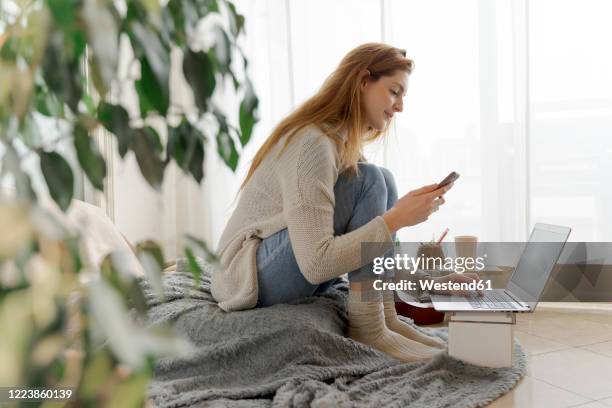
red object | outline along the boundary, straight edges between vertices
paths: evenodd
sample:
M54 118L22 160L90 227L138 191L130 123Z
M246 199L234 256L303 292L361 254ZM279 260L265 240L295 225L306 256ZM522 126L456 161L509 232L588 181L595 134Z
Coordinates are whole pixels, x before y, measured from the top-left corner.
M397 314L413 319L415 324L420 325L428 325L437 324L443 322L445 314L436 310L432 307L417 307L401 301L396 301L395 303Z
M439 239L438 240L437 242L439 245L448 233L449 232L449 228L445 228L444 232L443 233Z

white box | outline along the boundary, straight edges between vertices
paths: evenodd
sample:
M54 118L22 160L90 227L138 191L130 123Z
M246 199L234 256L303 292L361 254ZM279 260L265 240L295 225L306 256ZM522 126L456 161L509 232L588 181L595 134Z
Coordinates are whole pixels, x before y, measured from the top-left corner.
M509 367L513 365L514 349L514 342L513 329L516 321L514 312L451 312L448 331L449 337L448 354L453 357L475 365L491 367Z

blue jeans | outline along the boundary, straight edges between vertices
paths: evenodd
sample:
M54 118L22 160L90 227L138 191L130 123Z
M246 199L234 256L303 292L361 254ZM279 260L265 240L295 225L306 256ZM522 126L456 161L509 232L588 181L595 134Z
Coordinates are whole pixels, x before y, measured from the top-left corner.
M370 163L358 162L360 173L349 178L347 171L340 174L334 188L335 201L334 216L334 235L341 235L359 228L385 212L393 206L397 200L397 190L394 178L389 170ZM289 302L323 292L333 284L338 278L316 285L309 283L301 273L293 252L287 227L261 241L257 251L257 262L259 292L257 307ZM371 263L349 273L349 280L373 276Z

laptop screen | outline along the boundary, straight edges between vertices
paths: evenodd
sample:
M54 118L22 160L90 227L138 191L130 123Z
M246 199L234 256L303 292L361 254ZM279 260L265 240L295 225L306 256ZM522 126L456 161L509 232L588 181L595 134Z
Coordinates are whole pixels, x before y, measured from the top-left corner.
M509 284L507 288L520 297L522 301L531 305L535 306L548 280L565 244L570 232L570 228L543 224L536 224L534 228L512 276Z

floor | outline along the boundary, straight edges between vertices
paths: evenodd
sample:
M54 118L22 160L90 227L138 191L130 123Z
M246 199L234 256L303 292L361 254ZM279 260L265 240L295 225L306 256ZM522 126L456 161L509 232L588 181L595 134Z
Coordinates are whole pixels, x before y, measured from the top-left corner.
M549 309L539 310L532 314L518 314L515 334L528 357L528 373L512 391L501 397L488 406L489 408L526 407L569 407L592 408L612 407L612 312Z

